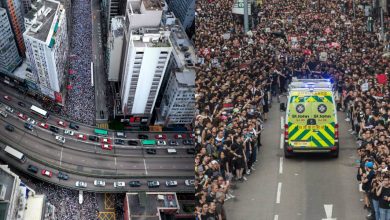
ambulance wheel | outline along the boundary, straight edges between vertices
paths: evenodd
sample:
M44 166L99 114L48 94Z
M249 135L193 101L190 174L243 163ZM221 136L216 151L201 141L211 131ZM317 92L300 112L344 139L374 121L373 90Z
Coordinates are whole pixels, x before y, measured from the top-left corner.
M339 147L337 147L336 151L332 152L331 155L332 158L338 158L339 154Z
M284 157L286 158L290 158L294 155L292 154L294 153L287 151L287 147L285 146L284 146Z

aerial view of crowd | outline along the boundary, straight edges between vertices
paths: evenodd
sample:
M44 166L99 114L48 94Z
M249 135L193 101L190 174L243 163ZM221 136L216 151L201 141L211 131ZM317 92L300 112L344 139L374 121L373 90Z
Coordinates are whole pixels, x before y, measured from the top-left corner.
M85 0L73 0L71 9L72 11L71 25L70 48L69 80L69 85L67 86L68 92L66 97L65 110L66 116L73 120L91 125L94 123L95 115L95 98L94 89L91 84L91 73L92 51L92 32L91 9L91 1Z
M196 211L197 219L228 219L223 208L224 202L235 197L232 193L231 186L245 181L255 169L254 167L261 148L261 134L263 123L267 123L268 113L273 104L272 99L279 102L279 95L285 94L288 85L292 78L329 78L335 85L338 110L345 111L347 121L351 122L352 127L351 132L359 138L359 153L362 158L358 178L366 192L366 208L373 210L367 218L390 220L390 185L387 167L390 163L389 144L389 124L390 104L388 74L389 70L388 60L389 34L385 31L381 32L379 2L362 0L348 1L298 1L288 0L284 1L268 0L251 5L250 30L245 34L242 15L232 14L233 0L198 0L196 8L196 33L195 44L197 49L198 63L196 102L197 113L195 124L196 141L195 174ZM384 22L385 30L389 30L387 7L383 7Z

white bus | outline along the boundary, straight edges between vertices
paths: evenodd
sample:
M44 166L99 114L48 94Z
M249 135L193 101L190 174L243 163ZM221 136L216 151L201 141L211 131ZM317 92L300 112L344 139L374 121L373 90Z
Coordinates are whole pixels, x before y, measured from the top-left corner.
M36 106L32 105L30 109L32 113L37 115L46 119L46 118L50 117L49 116L48 112Z
M24 154L17 150L7 145L4 150L6 153L18 160L22 163L26 162L26 156L25 158Z

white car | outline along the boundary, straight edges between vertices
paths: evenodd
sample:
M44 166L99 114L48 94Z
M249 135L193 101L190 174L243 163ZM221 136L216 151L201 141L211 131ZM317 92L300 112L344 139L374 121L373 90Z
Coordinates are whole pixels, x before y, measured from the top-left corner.
M125 182L123 182L117 181L119 182L114 182L114 186L115 188L120 187L125 187Z
M64 134L71 136L75 135L74 134L74 132L70 130L64 130Z
M28 122L33 125L37 124L36 123L34 119L28 118L27 117L27 122Z
M87 183L86 182L78 181L75 183L76 187L86 188L87 187Z
M65 143L65 138L62 136L56 135L55 139L59 142L64 143Z
M11 113L13 113L14 112L13 108L12 108L8 106L5 107L6 111L7 111Z
M95 186L99 186L104 187L105 185L105 181L101 180L94 180L94 184Z
M185 180L185 185L188 186L193 186L195 182L195 180Z
M173 187L178 185L177 182L178 181L172 180L168 180L170 181L166 181L166 186L169 187Z
M157 145L160 146L165 146L166 145L166 141L161 140L157 140Z

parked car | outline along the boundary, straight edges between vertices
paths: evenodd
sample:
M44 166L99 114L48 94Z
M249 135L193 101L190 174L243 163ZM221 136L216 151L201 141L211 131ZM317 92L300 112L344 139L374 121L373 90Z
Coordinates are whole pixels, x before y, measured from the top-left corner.
M114 187L116 188L121 187L125 187L125 182L119 181L118 182L114 182Z
M58 128L54 126L50 126L50 130L55 133L58 133L59 132L59 128Z
M166 141L161 140L157 140L157 145L161 146L165 146L166 145Z
M135 181L130 181L129 184L130 187L140 187L141 186L141 182L137 180Z
M26 104L20 101L18 103L19 106L24 107L26 106Z
M138 134L138 139L149 139L148 135L142 134Z
M11 125L9 124L5 126L5 129L9 131L9 132L13 132L14 131L14 127Z
M63 143L65 143L65 137L57 135L56 134L55 138L58 142Z
M146 149L146 153L149 154L156 154L156 149Z
M186 135L184 134L176 134L173 136L177 139L182 139L186 138Z
M64 134L71 136L75 135L74 134L74 132L70 130L64 130Z
M78 133L77 138L81 140L86 140L87 139L86 135L80 134L79 135Z
M87 183L85 182L80 181L76 181L75 186L76 184L76 187L86 188L87 187Z
M102 144L102 149L105 150L112 150L112 145L108 144Z
M124 145L125 143L126 142L122 139L115 139L114 143L118 145Z
M107 138L102 138L101 141L103 143L111 144L111 139Z
M61 172L59 172L57 177L60 179L64 180L68 180L69 178L68 174L65 173L60 171Z
M186 139L182 141L183 145L194 145L194 141L190 139Z
M9 113L13 113L14 111L14 109L8 106L5 107L6 111L8 111Z
M46 176L51 178L52 176L52 172L45 169L44 168L41 172L42 175Z
M121 131L123 132L116 132L116 137L121 138L126 138L126 136L125 132Z
M96 136L90 135L88 139L92 141L99 142L99 138Z
M179 144L177 141L173 140L169 140L169 145L172 146L178 146Z
M9 101L11 101L12 100L10 96L3 96L3 98Z
M128 144L132 146L136 146L139 145L139 142L135 140L130 140L129 139Z
M7 118L8 114L4 111L0 111L0 115L4 117L5 118Z
M154 136L156 137L154 138L159 139L166 139L167 136L164 134L158 134Z
M79 126L76 124L72 122L69 124L69 128L76 130L79 130Z
M49 125L45 123L41 122L42 123L38 123L38 126L42 128L48 129L49 127Z
M57 124L62 127L66 127L66 123L64 121L60 120L59 121L58 119Z
M18 117L23 120L26 120L27 118L27 116L21 113L18 113Z
M167 181L166 182L166 186L169 187L174 187L178 185L177 182L178 181L173 180L169 180Z
M94 185L97 186L104 187L105 185L105 181L101 180L94 180Z
M30 166L29 164L27 170L33 173L37 173L38 171L38 167L35 166L30 164Z
M32 131L33 129L33 125L28 123L24 123L24 127L29 130Z
M192 180L185 180L185 185L188 186L194 186L195 180L191 179Z
M155 181L157 180L153 181L147 181L147 184L149 188L156 188L160 186L160 185L159 181Z

